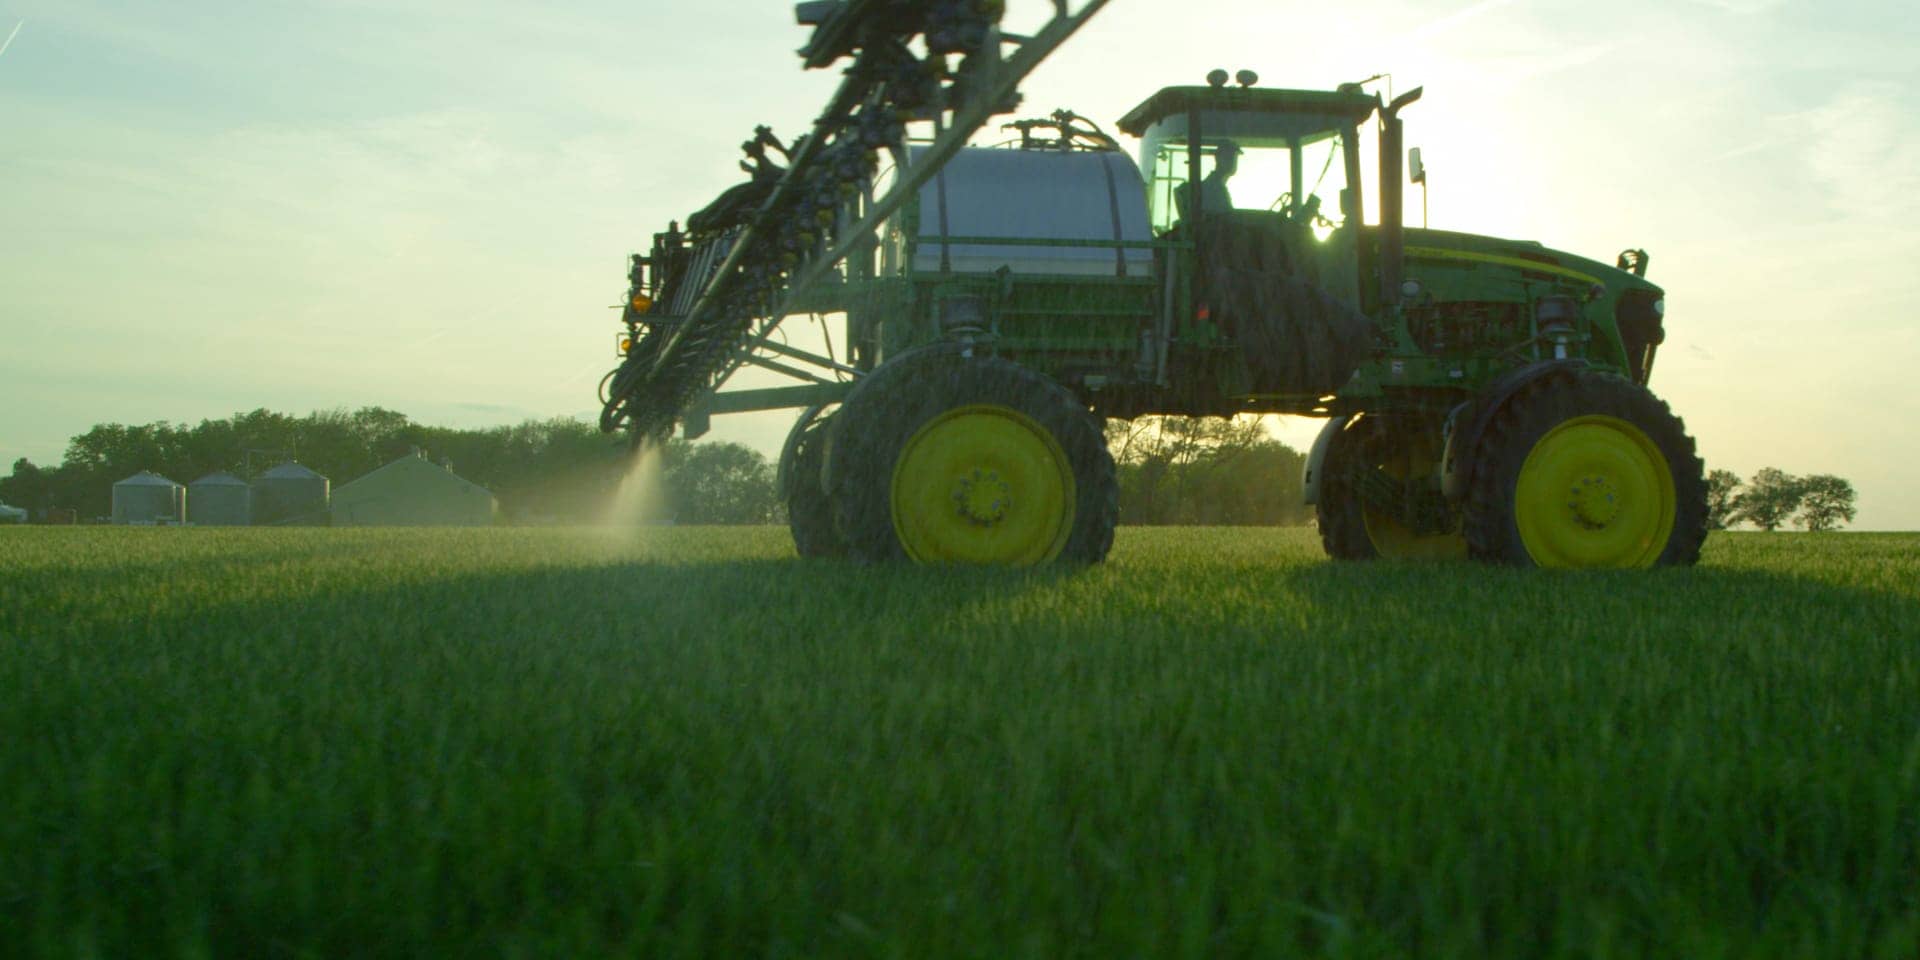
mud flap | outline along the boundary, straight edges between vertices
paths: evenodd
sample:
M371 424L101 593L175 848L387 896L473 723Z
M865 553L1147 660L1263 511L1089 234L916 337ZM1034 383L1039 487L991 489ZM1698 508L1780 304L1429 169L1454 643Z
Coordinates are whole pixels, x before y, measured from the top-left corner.
M1340 434L1351 420L1351 416L1340 416L1331 419L1319 433L1303 466L1303 503L1312 506L1319 504L1319 492L1324 473L1324 464L1334 438Z

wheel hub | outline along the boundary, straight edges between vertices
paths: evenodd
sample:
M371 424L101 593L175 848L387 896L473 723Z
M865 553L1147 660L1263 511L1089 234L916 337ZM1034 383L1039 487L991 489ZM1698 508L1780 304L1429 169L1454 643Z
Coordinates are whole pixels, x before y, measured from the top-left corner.
M1589 475L1577 479L1572 485L1568 504L1576 523L1588 530L1599 530L1605 528L1619 515L1621 508L1619 494L1610 478L1603 475Z
M927 563L982 563L1024 565L1045 562L1061 553L1074 529L1076 501L1074 469L1065 452L1049 430L1018 409L998 404L979 403L952 408L928 421L907 439L894 463L890 494L894 532L908 558Z
M1001 479L997 471L976 468L956 479L953 495L957 514L968 523L983 527L989 527L1003 520L1012 504L1010 485Z
M1521 466L1514 487L1512 514L1523 547L1536 565L1559 567L1646 567L1659 561L1677 519L1677 497L1674 479L1663 451L1637 424L1606 414L1588 414L1564 420L1539 438Z

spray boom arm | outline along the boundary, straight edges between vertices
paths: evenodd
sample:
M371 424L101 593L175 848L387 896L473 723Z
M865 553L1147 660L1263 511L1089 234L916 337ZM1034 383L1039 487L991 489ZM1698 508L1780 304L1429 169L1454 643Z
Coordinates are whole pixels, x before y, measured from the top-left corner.
M810 70L851 58L844 79L807 134L786 146L762 126L745 146L752 181L732 189L687 222L694 253L673 264L638 257L624 317L631 329L625 359L604 381L602 430L630 429L635 441L667 435L689 407L717 388L762 346L795 301L861 244L993 116L1016 108L1018 83L1108 1L1053 0L1053 16L1029 38L1000 32L1001 3L960 0L903 3L892 0L829 0L798 5L797 19L815 30L800 55ZM886 196L868 199L880 151L889 152L898 172ZM931 121L936 135L910 159L905 148L905 123ZM765 154L770 147L787 161L783 170ZM909 46L916 38L924 41L924 57ZM667 232L679 244L678 226Z

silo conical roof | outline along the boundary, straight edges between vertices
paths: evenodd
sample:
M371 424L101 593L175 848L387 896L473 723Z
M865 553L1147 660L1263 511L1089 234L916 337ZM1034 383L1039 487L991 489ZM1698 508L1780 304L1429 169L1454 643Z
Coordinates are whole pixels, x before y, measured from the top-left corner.
M325 479L322 475L294 461L286 461L262 473L258 479Z
M115 486L161 486L176 487L180 485L154 472L144 470L118 482Z
M191 486L247 486L246 482L229 472L223 471L217 471L208 474L192 482Z

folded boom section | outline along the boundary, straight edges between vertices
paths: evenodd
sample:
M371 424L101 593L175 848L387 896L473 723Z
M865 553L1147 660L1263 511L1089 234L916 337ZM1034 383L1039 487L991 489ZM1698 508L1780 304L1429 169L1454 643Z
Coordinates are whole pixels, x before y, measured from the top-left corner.
M993 115L1010 111L1018 103L1017 83L1107 1L1085 0L1077 10L1058 0L1046 25L1027 38L1000 32L1001 0L852 0L799 5L799 20L816 28L801 56L809 69L851 60L845 78L809 133L785 145L762 126L744 147L750 179L688 218L686 234L675 226L657 236L652 256L636 257L624 318L631 331L624 361L604 381L602 430L628 429L637 441L667 435L688 408L713 391L753 353L802 295L860 244ZM870 195L881 152L889 153L897 169L887 195ZM905 151L907 122L930 121L936 134L924 149Z

